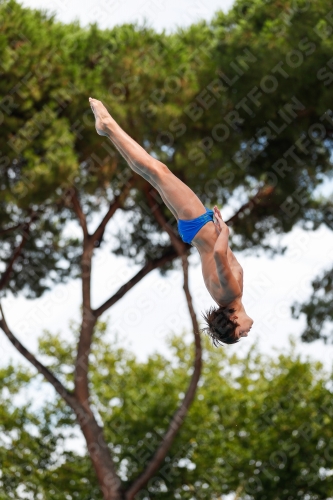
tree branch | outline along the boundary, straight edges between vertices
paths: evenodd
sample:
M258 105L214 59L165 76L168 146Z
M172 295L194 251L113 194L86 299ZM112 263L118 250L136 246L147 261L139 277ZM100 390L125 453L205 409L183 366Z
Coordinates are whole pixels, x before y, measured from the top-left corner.
M93 253L93 246L88 235L88 239L84 238L83 247L83 251L81 259L82 298L82 319L75 366L74 382L75 386L75 394L77 398L88 410L89 406L88 366L89 362L89 357L94 327L96 323L96 317L92 314L91 303L91 265Z
M76 190L73 188L71 191L72 206L80 222L83 232L83 250L81 258L82 299L82 320L75 365L74 382L75 387L74 391L76 397L85 408L87 412L91 411L89 403L88 370L88 364L93 332L96 320L91 313L91 263L94 249L91 238L88 232L86 217L82 209Z
M152 193L155 193L157 196L157 191L155 190L147 183L145 188L145 192L147 199L149 205L156 220L162 228L162 229L166 231L170 238L172 244L176 250L179 256L180 256L187 252L189 246L184 243L179 236L176 235L172 227L168 223L165 218L155 198Z
M16 227L22 227L22 238L20 243L14 251L6 269L2 275L0 281L0 290L2 290L7 284L15 262L21 254L22 250L27 242L29 237L30 227L32 223L36 220L38 216L35 212L32 212L31 218L29 222L25 224L22 224Z
M26 243L28 239L28 237L29 227L27 227L23 234L21 241L17 248L15 250L10 260L6 269L2 275L0 281L0 291L4 288L8 281L13 268L13 266L15 262L20 255L22 250Z
M110 451L105 442L102 429L98 424L89 406L86 408L72 393L68 391L49 369L42 364L30 351L26 349L20 341L16 338L7 325L1 304L0 305L0 310L2 317L0 320L0 327L4 332L9 340L14 346L45 378L54 388L57 392L72 409L76 416L81 429L85 438L90 456L95 469L98 480L105 498L110 499L118 498L118 494L121 484L112 459Z
M150 261L132 278L128 282L121 286L117 292L113 295L99 307L92 311L93 315L97 318L109 308L113 305L119 300L132 288L148 274L153 270L158 268L171 261L178 257L178 253L170 247L168 251L161 257Z
M235 493L235 495L234 500L239 500L240 496L243 491L244 488L243 485L240 485L237 489Z
M17 229L18 229L24 226L24 225L20 223L21 224L18 224L14 226L4 229L0 229L0 236L16 230Z
M263 201L265 201L269 200L269 196L274 192L275 188L276 187L270 186L265 186L261 188L260 188L258 192L251 198L250 198L248 202L241 206L237 212L231 217L226 221L226 224L231 225L236 221L237 221L239 217L245 210L249 208L249 209L253 208L254 205L258 205L259 204Z
M72 197L73 203L73 207L79 219L84 232L83 251L81 259L82 289L82 302L83 306L81 330L78 345L77 355L75 367L75 394L77 398L88 410L89 406L89 389L88 378L89 356L91 348L93 333L97 318L93 313L91 306L91 265L95 242L101 242L107 223L115 212L125 200L132 185L132 180L129 180L121 193L110 206L109 210L96 230L93 235L89 235L87 228L86 219L79 202L76 191L73 191Z
M84 239L85 241L89 239L89 233L88 233L86 217L82 209L78 195L78 194L75 188L71 188L70 191L70 199L72 203L72 207L78 218L82 229L83 231Z
M52 372L39 361L36 358L29 350L24 347L22 343L18 340L8 327L1 304L0 305L0 309L2 317L0 320L0 328L2 329L9 340L20 353L47 379L52 385L61 397L68 403L70 407L76 411L78 403L75 398L62 384L52 373Z
M91 237L94 242L94 246L97 247L101 244L105 230L107 224L118 208L122 206L129 193L130 189L134 186L134 176L132 176L127 180L126 185L122 189L120 195L116 196L113 202L111 203L108 211L95 231Z
M168 224L152 194L152 189L149 187L146 192L148 202L157 221L168 234L177 254L181 257L184 277L184 290L191 319L194 337L195 354L194 359L194 370L186 393L182 402L172 417L169 427L147 467L142 473L132 484L126 492L126 500L132 500L136 494L149 480L159 468L172 444L175 437L184 420L190 406L194 398L202 367L202 352L199 325L196 317L188 284L188 263L187 252L188 248L174 232L170 225Z
M202 365L202 351L199 326L193 306L192 299L189 289L188 282L188 262L187 255L183 254L182 260L184 279L184 289L191 318L193 330L195 350L194 363L194 369L187 391L183 400L179 407L176 411L169 425L169 427L160 444L148 465L144 471L132 484L127 491L125 496L126 500L132 500L135 496L144 486L159 468L172 444L175 437L184 420L190 406L194 398L198 382L200 377Z

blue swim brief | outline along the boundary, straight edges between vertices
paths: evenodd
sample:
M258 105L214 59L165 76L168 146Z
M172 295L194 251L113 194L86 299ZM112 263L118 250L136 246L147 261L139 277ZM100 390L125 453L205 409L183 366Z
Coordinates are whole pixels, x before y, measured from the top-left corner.
M195 236L204 225L208 222L213 221L213 210L206 208L206 212L200 216L194 219L186 220L178 220L178 230L181 237L183 241L187 243L191 243L191 242Z

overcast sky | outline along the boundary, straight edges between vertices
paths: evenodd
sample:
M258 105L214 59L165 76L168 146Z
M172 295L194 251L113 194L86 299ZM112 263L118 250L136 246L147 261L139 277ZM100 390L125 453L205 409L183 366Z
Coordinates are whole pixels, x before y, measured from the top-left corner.
M227 348L245 350L259 342L264 351L285 347L289 334L294 334L298 339L305 323L303 318L297 321L291 319L290 306L294 300L305 300L311 292L310 282L320 271L331 265L333 250L333 233L324 227L314 233L308 233L296 228L282 239L289 246L286 255L270 259L265 255L248 257L236 254L244 269L244 303L246 311L255 320L250 336L239 344ZM166 352L164 340L170 330L178 332L191 327L182 288L182 274L175 271L167 278L160 278L158 272L153 272L111 309L112 324L141 358L156 349ZM149 24L158 30L165 28L170 31L177 25L188 25L201 18L210 19L216 9L228 9L233 2L213 0L209 2L184 0L122 1L108 2L76 0L25 0L22 4L32 7L43 7L57 13L58 19L67 22L78 18L82 24L97 21L103 27L147 18ZM9 298L4 301L4 306L10 326L26 346L36 348L36 340L43 328L66 333L69 320L79 318L80 296L80 282L72 282L68 285L58 286L38 300L32 302L21 298ZM138 270L134 267L129 267L125 259L114 258L106 247L98 251L93 267L93 307L97 306L115 291ZM198 313L213 304L203 282L198 254L194 252L191 260L190 285ZM298 341L298 350L323 361L328 367L331 363L333 346L324 346L320 341L306 346ZM10 356L20 359L2 334L0 340L4 362ZM111 224L116 226L124 222L117 213ZM231 214L232 209L221 207L225 219Z
M120 24L146 20L150 26L159 31L165 29L168 31L174 30L176 26L187 26L201 19L210 20L216 10L222 10L227 11L234 2L230 0L119 0L32 0L23 0L22 4L29 7L46 9L56 13L59 20L69 22L78 19L84 26L95 21L103 28L110 27Z

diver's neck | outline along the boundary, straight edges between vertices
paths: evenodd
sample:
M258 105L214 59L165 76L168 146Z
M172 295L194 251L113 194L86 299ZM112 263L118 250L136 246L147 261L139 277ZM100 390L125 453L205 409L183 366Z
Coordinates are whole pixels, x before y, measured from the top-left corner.
M235 309L235 313L244 312L245 314L245 309L242 302L240 298L238 298L231 302L228 307L231 308Z

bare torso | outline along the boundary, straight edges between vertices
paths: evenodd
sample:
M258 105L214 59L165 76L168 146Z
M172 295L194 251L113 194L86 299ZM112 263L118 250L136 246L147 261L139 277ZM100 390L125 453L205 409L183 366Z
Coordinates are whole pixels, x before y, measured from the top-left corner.
M216 265L214 257L214 246L218 236L213 222L207 222L200 230L195 237L192 243L198 250L200 254L202 265L202 271L205 284L211 296L219 305L224 306L233 301L235 297L227 297L222 289L221 283L218 277ZM243 294L243 269L229 247L227 255L230 268L235 278L239 285L241 292L241 297ZM225 296L225 300L222 305L220 301L221 294Z

